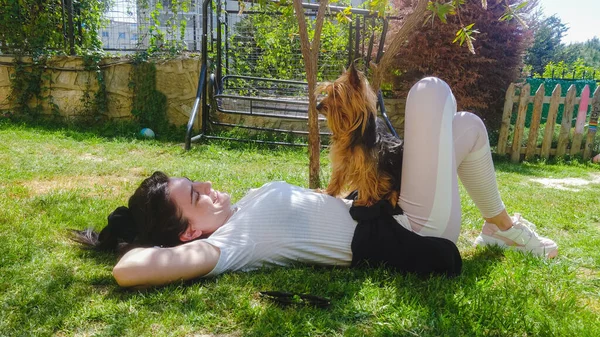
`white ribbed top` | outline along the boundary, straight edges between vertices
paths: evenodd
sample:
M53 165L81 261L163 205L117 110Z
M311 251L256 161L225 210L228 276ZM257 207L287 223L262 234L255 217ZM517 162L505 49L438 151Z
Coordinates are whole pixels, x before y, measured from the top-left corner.
M229 271L248 270L277 265L288 265L295 262L324 265L349 266L352 259L351 244L356 224L349 214L350 202L282 182L272 182L250 192L236 204L238 210L228 221L208 238L202 240L219 248L221 253L217 265L206 277L213 276Z

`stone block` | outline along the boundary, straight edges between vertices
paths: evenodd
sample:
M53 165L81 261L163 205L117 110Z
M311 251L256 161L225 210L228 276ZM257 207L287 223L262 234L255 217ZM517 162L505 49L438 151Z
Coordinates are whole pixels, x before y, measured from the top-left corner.
M175 125L179 126L188 124L189 119L189 115L191 111L191 107L188 108L188 106L184 104L169 104L167 108L167 115L169 122Z
M107 92L108 110L107 114L109 118L132 118L131 112L132 106L132 101L131 97L125 96L119 94Z
M0 87L0 110L6 110L11 108L11 106L10 102L8 98L10 95L11 91L12 91L10 87Z
M198 58L186 58L188 59L183 59L182 62L183 70L187 72L191 71L195 71L197 74L200 70L201 64L201 60Z
M83 59L79 57L65 56L61 56L63 57L58 57L57 61L61 63L63 68L83 69L84 67Z
M67 90L62 90L53 90L52 94L53 98L53 102L57 105L59 110L63 116L71 116L78 115L82 111L83 105L82 101L83 95L83 91Z
M10 86L10 80L9 67L0 65L0 87L6 86Z
M78 87L79 87L83 90L89 89L90 90L94 91L94 92L98 90L99 86L98 80L97 79L97 75L93 72L82 71L77 73L76 79L74 84Z
M1 56L0 54L0 62L5 63L13 63L14 61L14 57L12 56Z
M187 80L182 80L186 77L182 74L174 73L157 73L156 84L156 89L166 95L168 99L188 96L189 97L194 91Z
M183 72L183 67L182 63L180 59L172 59L174 60L169 60L162 62L157 63L155 64L157 72L157 74L162 72L163 73L179 73Z
M54 81L54 86L61 87L71 88L74 87L76 78L77 78L78 73L77 72L65 71L59 71Z
M132 94L132 89L130 86L130 76L132 68L131 64L119 64L107 68L104 72L106 86L107 92L120 92L118 93L128 92Z

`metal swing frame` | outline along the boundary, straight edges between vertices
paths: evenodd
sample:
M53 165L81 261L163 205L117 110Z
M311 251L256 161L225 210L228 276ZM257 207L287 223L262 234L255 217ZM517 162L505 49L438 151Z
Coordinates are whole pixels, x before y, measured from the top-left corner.
M209 17L211 0L204 0L202 7L202 48L201 53L202 61L196 96L187 126L185 140L185 149L190 150L191 143L204 139L218 139L262 143L277 145L306 146L306 144L294 142L259 140L211 135L211 126L234 128L287 135L307 136L309 131L265 127L261 126L227 123L211 119L211 111L225 114L302 121L308 121L308 100L286 99L279 97L259 97L255 95L228 94L229 83L242 81L255 84L249 87L253 90L268 90L274 88L267 85L282 85L296 92L302 91L307 93L308 84L303 81L296 81L240 75L222 75L223 60L222 26L226 26L226 44L227 42L227 20L223 22L220 15L216 15L216 62L215 73L208 76L208 66ZM365 30L366 24L360 25L361 19L349 23L348 60L348 65L354 60L359 58L361 28ZM383 93L378 91L378 107L382 117L392 134L398 136L387 115L383 99ZM385 36L387 32L388 20L384 19L376 60L377 63L382 56ZM363 23L374 16L367 10L353 8L352 13L364 16ZM198 117L198 111L202 111L201 129L199 134L193 136L193 127ZM373 31L366 55L366 64L370 63L370 56L373 50L374 36ZM308 9L317 10L319 5L306 3L302 6ZM331 12L343 11L344 7L328 6ZM217 13L221 13L222 7L222 0L216 0ZM248 105L248 109L240 109L237 105L241 102ZM322 139L327 139L329 132L320 132ZM286 104L284 109L276 105ZM324 117L319 117L319 121L324 121ZM364 38L362 47L364 51ZM212 28L210 36L212 39Z

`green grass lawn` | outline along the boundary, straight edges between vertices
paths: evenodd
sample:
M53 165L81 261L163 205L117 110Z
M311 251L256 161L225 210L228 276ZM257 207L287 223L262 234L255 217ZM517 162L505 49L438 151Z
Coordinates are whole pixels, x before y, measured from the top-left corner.
M559 257L550 261L516 253L470 247L482 224L477 211L463 190L463 230L458 244L464 260L464 273L455 279L438 278L422 279L381 269L353 269L301 267L228 274L216 278L176 284L142 291L120 289L110 274L117 256L81 250L66 238L67 228L103 227L109 212L126 201L142 179L156 170L201 180L211 180L216 188L230 192L235 202L248 190L274 180L284 180L304 187L309 182L306 149L272 148L214 142L196 145L187 154L179 144L123 138L104 138L87 133L63 130L51 130L0 123L0 336L195 336L210 335L243 336L322 336L326 335L371 336L600 336L600 165L574 163L550 164L523 164L497 163L499 185L509 211L519 211L538 226L538 231L559 243ZM262 290L278 290L329 297L332 303L328 310L304 306L281 307L258 296ZM596 184L549 189L531 179L543 178L596 180ZM328 161L323 153L323 180L327 180Z

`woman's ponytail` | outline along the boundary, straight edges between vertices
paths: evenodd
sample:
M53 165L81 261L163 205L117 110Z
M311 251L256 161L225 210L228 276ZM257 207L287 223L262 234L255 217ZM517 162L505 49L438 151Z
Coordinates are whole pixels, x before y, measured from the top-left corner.
M127 207L121 206L108 215L108 223L99 234L90 228L82 231L76 230L72 230L72 239L81 244L86 248L102 251L113 251L118 248L120 243L125 243L129 244L134 242L137 235L137 231L131 211Z

